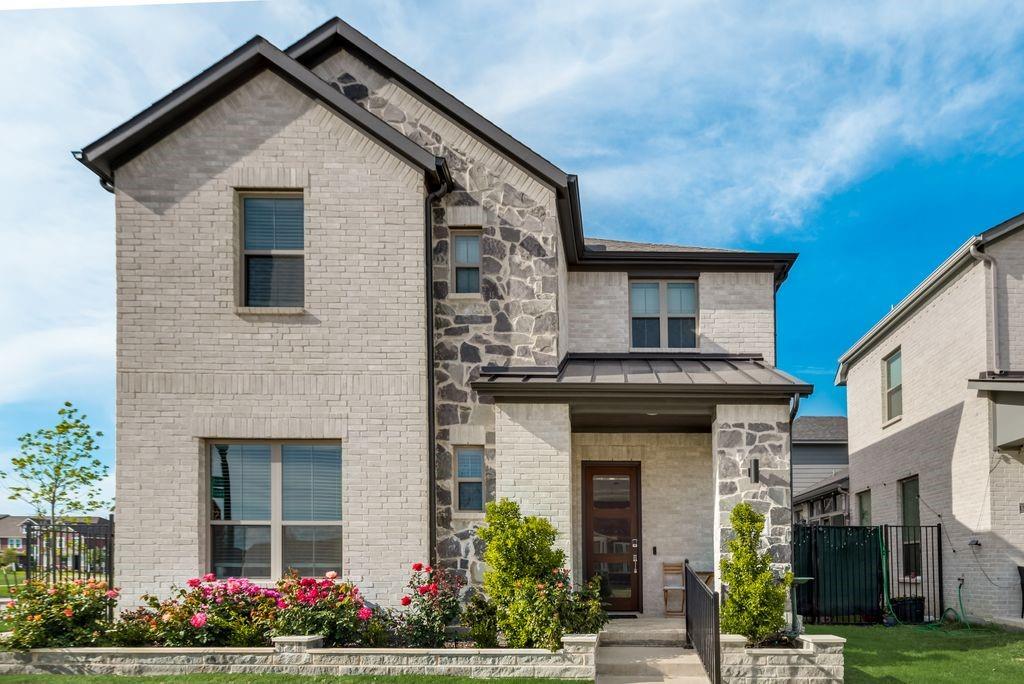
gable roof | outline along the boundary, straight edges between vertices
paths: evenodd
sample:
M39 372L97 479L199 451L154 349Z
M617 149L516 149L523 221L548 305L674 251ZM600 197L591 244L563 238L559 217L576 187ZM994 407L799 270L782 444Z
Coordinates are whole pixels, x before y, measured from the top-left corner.
M656 249L639 249L627 246L643 244L607 240L602 248L592 250L591 245L598 241L584 238L577 176L567 173L512 136L338 17L333 17L286 49L287 54L311 69L340 49L350 51L369 65L395 81L514 161L555 190L558 219L569 270L594 270L636 268L669 268L774 271L776 288L784 281L797 255L790 253L739 252L663 245Z
M446 163L443 158L436 157L349 99L262 37L256 36L231 53L143 111L74 154L78 160L93 171L107 184L113 184L115 169L195 116L229 91L265 69L269 69L311 97L321 102L365 133L383 144L409 163L422 169L431 187L437 187L450 178Z
M799 416L794 420L791 430L791 438L794 443L820 443L824 442L839 443L847 443L847 418L842 416Z
M1020 230L1024 225L1024 213L1019 214L968 239L902 300L895 306L840 357L835 382L839 386L845 386L850 365L873 348L875 344L888 334L940 290L966 266L978 260L972 255L972 251L984 251L985 246Z

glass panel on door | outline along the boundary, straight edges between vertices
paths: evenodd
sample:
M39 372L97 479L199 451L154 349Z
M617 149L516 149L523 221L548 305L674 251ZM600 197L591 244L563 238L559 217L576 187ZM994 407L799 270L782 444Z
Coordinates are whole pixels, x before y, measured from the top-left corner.
M639 468L636 463L584 464L585 556L585 564L588 578L598 576L602 578L602 593L608 608L614 611L640 611L639 484Z

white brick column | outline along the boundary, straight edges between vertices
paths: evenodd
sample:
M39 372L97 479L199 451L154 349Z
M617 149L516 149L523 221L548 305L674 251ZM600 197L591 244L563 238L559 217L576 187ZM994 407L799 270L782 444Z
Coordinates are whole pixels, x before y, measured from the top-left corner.
M559 532L559 546L565 550L567 566L572 564L571 496L572 492L571 425L568 404L542 404L498 403L495 407L495 456L496 498L504 497L516 501L525 515L537 515L549 519Z

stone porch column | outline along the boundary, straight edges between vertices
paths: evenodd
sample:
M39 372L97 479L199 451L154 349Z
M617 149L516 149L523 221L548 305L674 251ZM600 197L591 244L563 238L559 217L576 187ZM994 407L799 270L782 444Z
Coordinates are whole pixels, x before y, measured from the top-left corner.
M508 498L518 503L524 515L536 515L549 519L559 532L559 545L565 550L567 567L572 565L572 548L571 507L572 485L571 427L568 404L499 403L495 404L495 493L497 498Z
M729 517L734 506L743 501L749 502L766 517L764 540L774 560L773 567L779 573L791 569L791 490L789 405L782 404L736 405L718 405L712 431L713 464L716 497L714 535L716 588L720 589L720 560L732 535ZM759 460L760 483L753 483L748 474L750 463L755 458Z

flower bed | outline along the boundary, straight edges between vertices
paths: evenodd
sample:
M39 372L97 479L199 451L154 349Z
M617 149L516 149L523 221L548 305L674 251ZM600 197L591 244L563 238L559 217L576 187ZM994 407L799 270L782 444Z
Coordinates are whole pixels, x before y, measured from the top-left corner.
M828 635L803 635L796 638L799 646L792 648L751 648L747 646L747 637L740 635L723 634L720 639L721 647L721 670L723 683L770 682L791 682L795 681L819 684L841 684L844 680L844 638Z

